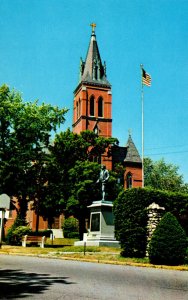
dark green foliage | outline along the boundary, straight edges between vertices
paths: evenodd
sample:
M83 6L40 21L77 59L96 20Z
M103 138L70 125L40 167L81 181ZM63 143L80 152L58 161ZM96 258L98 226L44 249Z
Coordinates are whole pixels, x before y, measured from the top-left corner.
M66 207L66 215L69 216L74 215L78 219L79 223L79 227L80 239L84 238L83 237L83 233L86 232L85 223L85 219L89 218L87 206L91 204L93 200L97 200L99 196L99 189L96 183L100 170L100 166L96 163L91 162L87 161L77 161L74 167L69 170L69 177L71 190L70 191L70 196L68 199Z
M146 235L147 217L147 213L145 209L147 200L144 196L145 192L143 189L132 189L126 190L121 192L118 197L114 204L115 228L116 238L120 241L122 250L122 255L126 257L144 257L146 248Z
M87 160L85 161L77 161L74 166L74 167L69 170L68 174L70 182L70 196L68 199L66 207L67 212L66 215L69 216L74 215L79 221L79 227L80 239L83 240L83 233L86 232L85 224L85 220L89 218L89 211L87 206L91 205L92 201L101 200L102 196L101 189L101 184L96 182L99 177L100 171L101 166L97 163L91 162ZM110 172L110 176L109 181L106 186L106 200L113 200L117 197L118 191L116 182L117 180L114 173Z
M65 219L62 227L65 239L66 238L78 238L79 236L79 229L78 220L76 218L72 217Z
M43 236L50 237L50 234L53 232L50 230L42 230L37 232L33 231L28 227L24 221L20 219L19 214L11 228L10 227L6 236L6 243L12 245L21 245L21 241L23 236L26 235L34 236L38 235L39 236Z
M32 232L30 228L27 226L19 226L15 228L13 228L11 227L8 231L8 233L6 237L6 243L12 245L21 245L21 241L23 236L26 235L30 235L31 231Z
M175 217L168 211L163 217L154 232L150 241L148 250L150 262L153 264L177 265L183 264L186 254L187 244L186 235L183 229L180 225Z
M24 106L25 115L22 114L23 121L20 125L19 114L16 120L19 126L18 135L24 142L20 151L20 155L16 161L18 163L14 169L12 164L8 165L11 170L8 174L12 174L11 179L17 182L8 181L8 187L15 187L14 193L9 191L9 194L14 194L18 198L20 206L19 208L24 219L27 208L28 200L34 200L32 207L38 214L48 221L49 228L51 228L54 221L54 217L58 217L63 211L66 217L72 215L79 216L79 222L83 224L79 227L83 234L83 231L88 203L93 200L91 196L97 197L97 191L99 191L99 186L95 185L99 172L100 166L96 164L92 165L92 161L99 157L105 152L106 148L112 144L116 143L117 140L112 138L108 139L97 136L93 131L86 131L79 134L75 134L69 130L56 134L55 139L53 144L49 144L50 128L55 130L58 124L64 121L64 114L66 110L61 110L43 105L38 107L36 103ZM111 176L111 181L109 187L109 196L113 197L113 179ZM15 151L12 147L13 151L13 159L16 159ZM24 129L22 123L25 124L26 131ZM49 116L49 110L51 110L51 114ZM57 113L57 123L55 122ZM26 147L27 152L23 152ZM21 167L20 172L17 167ZM16 139L15 146L18 144ZM29 125L26 124L28 119ZM31 138L26 139L27 136ZM92 166L90 170L90 163ZM43 128L42 132L39 131Z
M160 191L155 190L151 189L146 189L139 188L135 189L129 189L121 192L118 197L114 202L115 230L116 238L120 241L122 250L122 255L126 257L144 257L146 252L147 240L147 224L148 218L147 211L147 207L154 202L158 204L159 206L164 207L166 212L170 212L175 215L182 225L187 223L185 219L188 215L188 196L185 194L176 193ZM184 221L184 224L182 221L182 216ZM184 227L185 229L188 227Z
M26 228L28 229L27 224L25 221L25 218L24 220L19 212L12 226L10 227L6 236L6 243L9 244L19 244L21 241L19 237L19 236L21 233L19 234L17 233L22 231L22 227L23 228L23 232L27 231ZM17 230L18 227L18 232L15 230ZM24 233L26 234L28 233Z
M40 106L37 100L32 103L23 101L21 94L15 91L11 91L7 85L0 86L0 162L0 175L1 179L0 184L0 193L6 193L7 195L16 197L19 205L18 205L17 209L23 221L26 215L28 200L34 200L34 208L38 207L38 203L40 199L40 193L46 179L43 175L42 166L46 160L47 154L45 150L49 147L51 134L65 121L64 116L68 109L63 109L47 104L41 104Z
M44 197L41 197L40 204L40 215L48 219L49 226L54 220L50 220L51 216L59 216L63 211L66 217L73 215L79 219L80 238L82 239L85 225L85 219L88 218L88 211L87 206L94 200L98 200L100 196L99 193L100 186L96 184L100 170L100 165L92 162L98 160L108 147L117 142L117 140L112 138L107 139L102 137L98 137L93 131L84 131L79 134L75 134L69 129L56 135L53 145L49 146L50 154L50 161L45 169L48 179L48 183ZM109 187L109 195L113 197L113 178L111 178L111 183Z
M188 265L188 245L187 247L186 254L184 263ZM187 246L188 244L188 237L187 239Z

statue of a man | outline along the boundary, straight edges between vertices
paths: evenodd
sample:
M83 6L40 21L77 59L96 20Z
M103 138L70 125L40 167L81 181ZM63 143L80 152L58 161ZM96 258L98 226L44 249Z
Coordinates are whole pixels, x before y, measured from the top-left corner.
M97 183L100 182L102 183L102 201L106 200L105 199L105 187L107 180L108 182L109 176L109 171L107 170L105 165L101 165L101 169L99 179L98 178Z

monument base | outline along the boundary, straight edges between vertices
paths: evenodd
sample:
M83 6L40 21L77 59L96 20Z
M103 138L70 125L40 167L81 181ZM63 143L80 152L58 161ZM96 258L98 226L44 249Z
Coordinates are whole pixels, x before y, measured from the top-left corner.
M107 247L120 248L120 243L118 241L114 240L107 240L101 239L99 240L89 240L83 241L85 240L75 242L74 245L77 246L90 246L103 247Z
M119 242L115 240L114 233L114 218L112 210L113 205L112 202L100 200L94 202L89 206L88 207L90 210L90 229L88 233L84 234L83 240L74 243L75 246L103 246L119 248L120 246Z

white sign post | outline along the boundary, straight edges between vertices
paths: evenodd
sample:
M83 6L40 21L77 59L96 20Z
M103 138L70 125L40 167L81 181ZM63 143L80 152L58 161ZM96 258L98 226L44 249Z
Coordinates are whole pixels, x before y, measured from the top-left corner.
M6 194L1 194L0 197L0 211L2 211L2 216L0 228L0 248L2 244L3 230L4 226L5 210L9 209L10 207L10 197Z

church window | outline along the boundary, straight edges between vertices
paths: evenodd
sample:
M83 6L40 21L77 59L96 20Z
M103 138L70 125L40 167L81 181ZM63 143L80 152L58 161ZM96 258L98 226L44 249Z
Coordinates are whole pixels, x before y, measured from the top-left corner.
M91 96L90 101L90 116L94 116L95 112L94 111L94 98L95 97Z
M78 107L78 117L80 117L81 113L81 102L79 98Z
M126 182L127 180L127 186L128 190L130 188L132 188L132 174L129 172L127 175Z
M101 96L98 100L98 115L99 117L103 117L103 99Z
M76 117L78 120L79 115L78 117L78 102L76 102Z
M101 164L101 156L99 155L100 156L91 155L89 158L90 163L91 162L95 162L99 164Z

